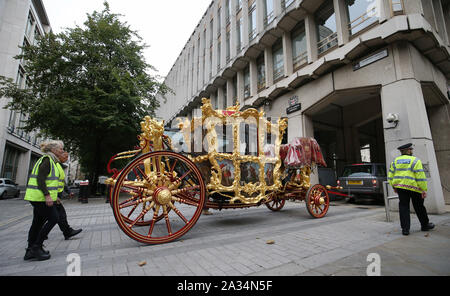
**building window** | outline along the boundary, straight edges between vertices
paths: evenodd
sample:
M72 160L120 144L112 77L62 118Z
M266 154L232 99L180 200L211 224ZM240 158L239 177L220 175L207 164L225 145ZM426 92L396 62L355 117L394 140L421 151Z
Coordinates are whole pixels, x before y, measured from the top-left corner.
M36 26L34 31L33 44L33 45L37 45L37 43L41 36L41 34L38 28L38 26Z
M226 0L225 3L225 14L226 24L229 24L230 20L231 12L231 8L230 1L232 0Z
M250 75L249 66L247 66L244 70L244 98L246 98L250 97Z
M336 23L335 13L333 4L333 0L327 0L318 9L315 14L315 22L317 27L318 43L318 53L321 54L338 44L337 38Z
M237 45L237 52L241 52L240 51L242 48L242 42L243 38L242 33L243 35L242 26L242 20L240 19L238 20L237 21L236 29L237 31L237 35L236 33L237 39L236 43Z
M256 2L253 2L249 8L249 19L248 17L249 25L249 41L252 41L256 36L256 26L257 21L256 8Z
M221 34L221 7L218 8L217 16L218 14L217 23L217 35L220 36Z
M305 30L304 21L301 21L291 32L292 47L293 59L293 67L295 71L303 65L307 63L307 44Z
M260 54L256 61L257 65L257 84L258 92L266 87L266 83L265 66L264 52Z
M10 111L10 116L8 124L8 128L9 132L14 133L15 133L16 128L17 112L13 110Z
M287 9L294 1L295 0L282 0L281 3L281 5L283 9Z
M394 16L397 15L402 14L404 13L404 9L403 0L390 0L391 13L393 17Z
M30 12L28 16L25 32L25 34L29 40L32 40L32 34L34 27L35 22L34 18Z
M237 0L237 3L236 12L239 12L242 8L242 1L244 0Z
M212 46L214 37L213 36L213 21L215 20L211 19L210 24L210 41L209 39L210 43L210 46Z
M219 71L221 67L221 41L219 37L217 47L217 70Z
M275 0L265 0L264 3L264 11L265 15L264 20L264 25L266 26L270 24L274 19L274 12L273 1Z
M226 110L227 106L228 108L227 99L227 85L226 83L223 87L223 110Z
M230 40L230 31L227 31L226 36L226 58L227 64L230 60L231 45Z
M12 179L15 183L17 173L19 160L20 156L20 151L17 149L7 144L5 147L5 151L2 170L2 177Z
M210 64L209 79L212 79L213 62L213 48L212 46L210 47L209 60Z
M378 21L379 8L378 7L377 2L368 2L364 0L345 0L348 13L349 32L352 36L372 24Z
M284 64L283 49L281 39L280 39L273 45L272 49L273 63L273 78L275 82L284 76Z
M238 89L237 80L237 76L236 74L233 78L233 105L237 105L238 101Z

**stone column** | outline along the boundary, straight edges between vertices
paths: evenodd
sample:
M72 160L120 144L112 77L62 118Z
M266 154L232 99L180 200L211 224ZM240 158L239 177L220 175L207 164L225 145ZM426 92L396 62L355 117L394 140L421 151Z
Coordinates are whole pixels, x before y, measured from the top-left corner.
M305 32L307 41L307 45L308 63L310 64L317 60L318 59L317 36L317 29L315 24L314 17L312 14L310 14L306 16L305 21Z
M338 40L338 45L341 46L345 44L349 41L349 32L348 25L349 19L346 5L345 0L333 0L334 4L335 13L336 19L336 25Z
M239 104L242 108L244 105L244 78L243 71L238 71L237 74L237 96Z
M403 79L382 87L381 96L383 118L386 155L386 163L388 168L391 162L400 154L397 147L410 142L414 144L414 155L421 159L425 169L428 181L428 188L427 197L425 203L428 213L437 214L441 214L445 212L445 206L437 162L435 150L421 86L417 80L413 79ZM386 122L386 116L390 113L396 113L399 117L398 127L392 128L392 124ZM392 188L390 188L390 194L392 194Z
M284 32L282 36L283 51L284 67L284 72L287 77L291 75L293 72L293 67L292 46L292 42L290 32Z
M227 89L227 96L226 101L227 99L227 105L228 107L233 106L233 94L234 90L233 79L228 77L226 85Z
M242 43L241 48L245 48L249 43L249 17L248 13L249 13L248 1L244 0L242 2L242 19L241 17L242 25L242 34L243 40L241 40Z
M265 65L266 83L266 87L269 87L273 85L273 63L272 48L270 47L266 47L264 51Z

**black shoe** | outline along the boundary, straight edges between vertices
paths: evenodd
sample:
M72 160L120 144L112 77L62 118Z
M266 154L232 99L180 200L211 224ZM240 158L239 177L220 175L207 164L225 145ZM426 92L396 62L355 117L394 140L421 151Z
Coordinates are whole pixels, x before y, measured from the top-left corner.
M426 226L422 226L421 229L423 231L428 231L434 228L436 226L432 223L428 223Z
M45 254L49 254L49 251L44 249L44 247L42 244L41 249Z
M27 247L29 248L26 248L26 253L24 257L24 260L30 260L35 258L33 254L31 252L31 248Z
M49 253L45 253L41 245L33 245L30 249L30 254L39 261L42 261L50 259L50 257L51 257Z
M409 230L402 230L402 234L406 236L407 235L409 235Z
M66 240L70 239L69 238L74 236L78 234L82 231L82 229L78 229L78 230L71 229L71 231L67 234L64 235L65 239Z

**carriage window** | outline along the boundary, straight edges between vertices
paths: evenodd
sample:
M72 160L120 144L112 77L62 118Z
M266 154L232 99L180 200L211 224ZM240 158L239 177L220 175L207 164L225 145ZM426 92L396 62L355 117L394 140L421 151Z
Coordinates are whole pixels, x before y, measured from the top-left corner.
M217 134L218 150L219 153L233 153L234 146L233 133L233 128L232 124L226 125L219 124L215 126L215 130Z
M251 155L255 156L258 155L258 137L256 121L254 122L256 123L246 122L241 122L240 127L240 154L245 155Z

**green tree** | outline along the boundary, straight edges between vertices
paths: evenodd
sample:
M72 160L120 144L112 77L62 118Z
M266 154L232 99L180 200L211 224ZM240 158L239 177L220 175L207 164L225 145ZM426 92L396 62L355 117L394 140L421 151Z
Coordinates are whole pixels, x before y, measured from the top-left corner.
M95 11L88 15L83 27L67 28L60 34L49 33L38 40L37 44L23 47L23 53L15 58L26 59L25 70L29 78L26 89L21 89L10 79L0 78L0 97L7 97L11 99L6 107L29 115L24 127L25 132L39 129L44 136L62 140L79 158L83 169L88 174L90 180L94 185L98 177L106 172L106 165L110 157L118 152L132 149L138 143L136 138L140 131L140 123L145 115L154 116L159 103L156 97L157 93L165 94L169 89L147 72L154 68L146 62L143 56L143 51L146 46L139 35L119 19L120 15L111 12L108 3L104 1L104 9L100 12Z

